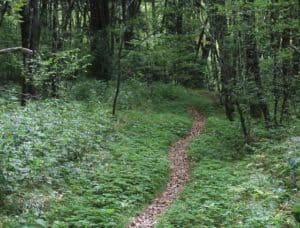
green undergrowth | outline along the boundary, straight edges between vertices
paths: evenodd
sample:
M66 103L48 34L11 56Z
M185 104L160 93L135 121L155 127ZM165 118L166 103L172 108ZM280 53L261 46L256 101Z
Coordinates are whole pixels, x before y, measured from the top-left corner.
M253 134L258 136L252 144L244 146L238 123L229 121L219 114L214 114L206 117L206 131L191 143L189 150L192 166L191 180L180 197L170 208L160 220L159 228L176 227L271 227L297 227L296 222L292 214L293 207L299 202L300 197L298 189L300 188L300 137L293 137L292 135L299 135L300 121L295 120L292 127L279 129L278 137L269 138L270 132L265 133L259 125L255 126Z
M299 177L299 122L294 122L292 127L273 130L266 132L258 125L252 130L256 140L250 145L244 146L238 123L228 121L224 118L221 109L211 100L215 99L211 94L201 91L192 91L178 86L159 84L148 85L135 81L128 82L122 86L116 118L111 116L111 104L114 93L113 85L92 81L87 81L69 86L70 90L61 91L66 98L59 100L42 100L29 103L25 109L16 104L16 95L0 95L0 227L124 227L129 223L129 219L157 196L165 185L169 174L169 166L167 157L170 144L187 133L192 125L192 118L187 112L188 107L193 106L199 109L206 117L206 131L191 143L189 151L193 169L191 180L180 198L161 220L159 227L235 227L296 226L291 210L300 198L296 190L300 188Z
M117 117L112 117L110 113L111 97L103 97L97 86L97 82L87 82L85 87L79 84L72 87L67 100L46 100L29 103L26 108L22 108L15 104L3 104L0 113L0 165L0 227L123 227L128 223L131 216L140 210L156 196L165 184L168 178L169 169L167 155L170 144L187 133L192 123L192 117L185 111L189 106L208 107L203 111L210 112L209 99L201 97L198 93L171 85L156 85L151 88L136 82L129 83L123 86L120 96L118 113ZM1 99L8 103L6 98Z

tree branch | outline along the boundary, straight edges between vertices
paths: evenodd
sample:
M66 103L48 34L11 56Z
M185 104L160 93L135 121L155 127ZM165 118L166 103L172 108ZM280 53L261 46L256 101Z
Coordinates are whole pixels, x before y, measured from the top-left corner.
M3 54L13 52L19 51L25 54L27 54L32 55L33 53L33 51L29 49L21 47L12 47L14 48L10 48L0 49L0 55Z
M294 50L299 54L300 54L300 49L297 47L293 45L290 45L290 47Z

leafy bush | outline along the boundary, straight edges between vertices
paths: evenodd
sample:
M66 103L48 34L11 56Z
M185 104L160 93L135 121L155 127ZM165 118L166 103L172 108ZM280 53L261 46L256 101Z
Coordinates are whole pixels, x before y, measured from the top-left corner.
M83 56L80 55L80 49L70 49L72 50L67 50L54 53L50 56L42 56L38 63L39 67L37 71L35 76L37 81L41 80L41 78L45 80L50 79L58 75L62 80L76 78L76 76L84 73L89 65L88 61L90 56L89 55Z
M34 73L34 77L33 81L35 85L36 89L41 90L42 94L48 93L52 92L52 96L54 92L53 90L55 88L57 95L63 82L69 81L73 81L81 75L84 75L88 66L90 65L89 61L90 57L89 55L82 56L81 50L77 48L78 49L65 50L50 54L41 54L36 61L36 65Z

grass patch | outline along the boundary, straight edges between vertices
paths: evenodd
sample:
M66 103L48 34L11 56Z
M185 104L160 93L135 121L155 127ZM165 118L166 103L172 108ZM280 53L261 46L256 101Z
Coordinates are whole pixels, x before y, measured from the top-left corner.
M124 227L129 223L129 218L150 202L167 183L169 172L169 166L167 157L170 144L187 133L192 125L192 118L185 110L190 106L194 106L207 116L205 133L193 141L189 148L193 169L191 181L179 200L174 204L162 219L159 227L191 227L214 226L257 227L266 226L295 225L292 214L292 207L298 197L294 188L298 186L299 167L297 161L299 154L298 137L281 140L269 137L272 132L266 133L258 127L254 129L258 136L256 143L245 149L242 145L243 140L239 130L239 124L226 121L218 108L205 91L190 91L178 86L158 84L148 87L135 81L123 85L119 102L118 117L112 117L110 113L113 90L111 86L88 80L85 84L73 85L71 91L65 91L67 99L58 101L40 101L31 103L24 109L13 103L7 102L7 98L1 97L0 122L0 166L0 226L9 227ZM300 125L296 123L294 128L289 128L290 134L298 135ZM287 129L280 129L283 133L287 134Z
M132 90L131 85L125 85L121 97L118 118L111 117L109 102L105 103L95 89L87 100L83 100L85 96L80 96L73 91L67 101L42 101L31 103L25 108L16 107L3 109L0 116L0 125L1 187L0 225L8 227L28 226L55 227L123 227L129 222L129 218L154 198L166 183L169 174L168 161L167 157L170 144L187 133L192 123L192 117L186 112L187 106L198 105L207 102L192 91L170 85L156 85L145 92L143 88L136 86L137 90ZM80 91L91 90L87 82L88 88L82 87ZM136 93L124 96L130 90ZM138 95L138 88L143 92ZM135 103L134 96L139 96Z
M243 146L243 139L237 122L229 122L215 110L215 114L207 116L206 121L206 131L191 143L189 152L192 163L192 173L190 182L180 197L160 220L159 228L176 227L271 227L292 227L297 225L292 214L292 208L299 198L299 187L300 167L295 164L295 160L300 157L299 152L300 143L295 141L297 137L291 140L273 140L269 138L270 133L263 133L259 125L254 130L260 133L256 143L246 147ZM297 130L293 129L291 133L296 134ZM290 166L294 162L294 169ZM285 132L286 128L280 131Z

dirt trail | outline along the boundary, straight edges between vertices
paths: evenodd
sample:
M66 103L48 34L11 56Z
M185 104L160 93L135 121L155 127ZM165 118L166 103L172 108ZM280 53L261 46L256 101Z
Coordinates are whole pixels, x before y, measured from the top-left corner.
M187 152L190 141L201 133L204 127L204 122L203 117L195 108L190 108L189 111L194 117L194 123L192 128L188 135L175 143L171 147L169 153L170 167L171 173L169 181L167 184L166 188L160 196L154 200L154 202L145 209L143 213L136 216L132 221L129 227L132 228L150 228L154 227L157 221L158 216L162 215L171 204L175 201L179 194L182 190L189 178L189 161Z

